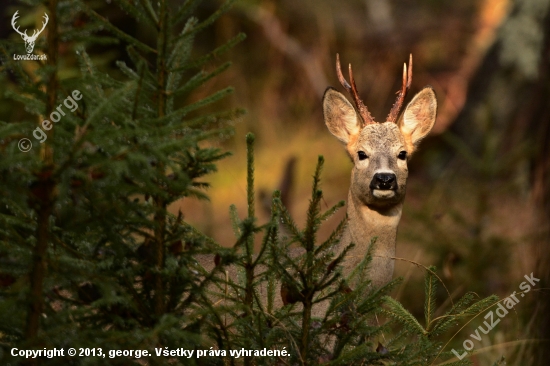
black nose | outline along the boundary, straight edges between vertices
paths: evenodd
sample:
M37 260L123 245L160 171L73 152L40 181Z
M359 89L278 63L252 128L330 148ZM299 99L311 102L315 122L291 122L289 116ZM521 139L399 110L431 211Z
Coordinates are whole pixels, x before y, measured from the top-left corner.
M396 175L392 173L376 173L373 178L370 185L370 188L373 189L388 190L397 188L396 187Z

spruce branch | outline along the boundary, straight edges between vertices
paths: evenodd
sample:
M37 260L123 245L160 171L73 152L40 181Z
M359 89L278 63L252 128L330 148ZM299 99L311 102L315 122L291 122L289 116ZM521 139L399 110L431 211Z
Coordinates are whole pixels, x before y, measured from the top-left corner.
M229 40L224 44L218 47L209 53L196 59L195 61L191 61L185 65L179 67L171 70L172 72L181 71L186 71L192 69L202 68L206 64L219 57L236 46L238 44L246 39L246 34L240 33L234 37Z
M232 225L233 231L235 236L238 237L241 235L240 226L242 223L238 216L237 207L233 204L229 207L230 219Z
M104 94L103 89L97 79L96 80L97 75L97 71L95 66L87 53L84 48L79 48L76 52L78 61L79 61L81 72L84 75L88 75L91 77L88 79L94 83L95 91L98 97L103 98Z
M281 219L283 225L293 236L293 241L298 242L303 242L304 238L303 232L298 228L290 214L287 209L283 206L282 201L279 206L280 213Z
M348 220L346 216L343 220L341 220L336 229L330 234L328 238L315 249L315 255L318 255L325 251L329 249L339 242L341 237L347 226ZM334 207L343 207L339 205Z
M214 93L209 96L194 103L190 104L171 113L157 118L149 119L145 119L144 122L147 123L162 125L175 123L179 123L183 117L184 117L189 113L195 110L220 100L233 93L234 89L232 87L228 87Z
M271 214L271 218L270 222L273 227L269 240L264 245L270 249L269 253L268 262L268 270L272 270L275 269L274 263L272 262L276 260L273 252L272 247L278 245L278 240L279 232L278 232L280 216L280 212L279 208L282 204L281 199L281 195L280 191L275 191L272 197ZM268 276L267 293L267 312L272 315L273 312L276 283L275 276Z
M146 11L152 22L156 25L158 25L158 17L154 10L152 6L152 2L150 1L144 0L140 0L140 2L142 6Z
M255 267L253 257L253 252L254 238L253 234L254 230L255 213L254 168L254 142L255 138L253 134L249 133L246 135L247 157L247 204L248 208L247 219L252 226L251 234L247 236L245 247L245 294L244 303L249 311L251 311L253 303L254 287L254 275Z
M319 221L321 222L326 220L333 216L339 209L345 206L345 201L340 201L335 205L333 206L329 209L319 216Z
M106 29L112 33L117 37L143 51L147 53L151 53L156 54L157 50L154 49L129 35L110 23L109 21L93 10L87 6L82 5L88 15L101 23Z
M153 10L150 1L142 0L138 3L142 6L140 7L133 4L128 0L114 0L118 5L122 9L129 14L135 19L139 22L144 22L148 25L156 29L158 21L156 15Z
M201 0L186 0L176 13L174 17L174 24L178 24L183 21L182 20L187 18L191 16L191 14L195 11L199 4L200 4Z
M24 105L26 111L32 114L39 116L47 115L46 110L46 103L43 101L29 95L23 95L10 90L7 90L4 95L6 97L18 102ZM42 98L46 95L43 95Z
M248 218L251 219L255 218L255 202L254 179L254 146L255 136L251 133L246 134L247 154L247 198L248 214Z
M140 71L139 73L139 77L135 95L134 100L134 102L132 110L132 120L136 120L137 118L138 108L140 97L142 90L145 71L146 66L142 64L138 67Z
M175 39L179 41L180 39L194 36L196 33L200 32L204 29L212 24L221 16L228 11L233 4L235 0L226 0L218 10L217 10L206 19L191 29L183 33Z
M430 330L432 321L436 306L436 300L437 278L431 274L436 271L433 265L426 273L425 282L425 303L424 308L425 320L425 324L426 330Z
M207 73L202 70L189 79L184 85L177 89L171 89L168 91L172 97L178 96L185 95L189 93L207 81L217 76L226 70L231 66L231 62L227 62L215 68L212 72Z
M457 321L467 317L472 317L461 329L468 324L475 318L497 303L498 303L499 299L496 295L492 295L474 303L462 310L457 310L460 308L455 307L447 314L434 319L433 322L437 321L431 333L434 335L439 335L457 323ZM467 302L460 302L461 308ZM467 298L468 303L471 298L472 297L468 296Z
M417 319L398 302L392 298L386 295L385 299L385 303L388 307L388 310L384 310L383 312L390 317L397 320L401 324L410 332L417 335L423 335L423 336L427 334L426 330L421 326Z

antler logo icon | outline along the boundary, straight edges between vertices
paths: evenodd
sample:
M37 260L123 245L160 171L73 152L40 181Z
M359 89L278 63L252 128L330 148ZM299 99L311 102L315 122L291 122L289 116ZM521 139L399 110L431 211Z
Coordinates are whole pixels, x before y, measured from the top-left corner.
M23 32L19 31L19 26L16 27L16 21L19 16L17 10L12 19L11 24L14 30L19 34L20 34L25 43L25 47L28 54L32 53L35 45L36 40L45 28L48 22L49 18L45 12L44 16L45 22L44 20L42 28L38 32L35 28L32 35L30 36L27 35L27 29Z

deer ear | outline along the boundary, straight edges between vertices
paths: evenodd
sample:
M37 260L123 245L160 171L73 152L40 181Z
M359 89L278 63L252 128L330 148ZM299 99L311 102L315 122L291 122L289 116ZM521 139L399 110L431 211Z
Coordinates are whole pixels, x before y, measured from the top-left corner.
M420 142L431 130L435 123L437 110L437 102L435 93L431 87L426 87L416 95L407 106L398 124L405 138L408 149L411 153L417 148Z
M350 137L358 135L361 129L361 125L359 117L354 108L343 94L330 87L325 92L323 99L323 105L324 119L328 129L332 134L342 142L347 145L350 141Z

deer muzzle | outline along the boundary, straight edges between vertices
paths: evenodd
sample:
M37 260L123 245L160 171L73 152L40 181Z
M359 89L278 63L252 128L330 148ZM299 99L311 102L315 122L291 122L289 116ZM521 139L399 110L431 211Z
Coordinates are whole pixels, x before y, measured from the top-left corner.
M392 190L397 190L397 181L395 173L376 173L370 183L369 187L373 190L385 190L383 191Z

